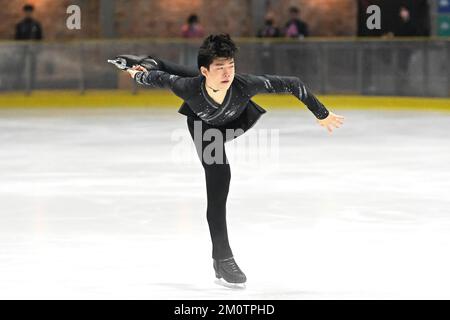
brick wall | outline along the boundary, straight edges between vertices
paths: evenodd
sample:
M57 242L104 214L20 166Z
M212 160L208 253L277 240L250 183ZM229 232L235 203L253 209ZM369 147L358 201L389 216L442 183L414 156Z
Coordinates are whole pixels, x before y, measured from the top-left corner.
M96 37L99 33L99 26L98 22L99 10L99 1L95 0L4 0L0 0L1 5L0 16L0 39L14 39L15 25L23 18L22 5L29 3L35 6L34 16L41 23L45 39L55 40L60 39L89 38ZM67 7L72 4L76 4L80 6L82 11L82 30L68 30L66 26L66 20L68 16L66 12Z
M170 37L179 36L179 29L190 13L197 13L207 33L227 32L234 36L253 36L257 31L253 30L252 11L252 0L175 0L167 1L145 0L115 0L116 4L115 23L117 37ZM42 24L45 38L50 40L84 38L97 38L100 34L100 25L98 20L100 9L100 0L0 0L1 5L0 16L0 39L12 39L14 35L14 26L22 17L22 6L26 3L34 4L36 8L35 16ZM352 0L259 0L267 3L276 17L276 23L283 26L288 17L287 13L289 6L294 5L301 7L301 18L309 24L311 35L317 36L350 35L356 35L356 1ZM81 5L82 13L82 30L67 30L65 21L67 17L66 8L71 4Z
M357 4L355 0L278 0L270 2L270 11L278 18L276 22L280 26L284 26L289 17L288 11L290 6L296 6L301 10L300 18L308 24L311 36L351 36L356 35L357 27Z
M174 0L170 2L166 1L142 1L135 0L135 5L130 7L129 0L116 0L116 16L119 17L116 22L117 32L119 37L125 37L130 34L133 37L147 36L151 37L166 36L179 36L181 27L185 22L190 13L197 13L203 26L208 33L227 32L236 36L242 36L249 35L251 25L249 0L230 0L226 1L220 0Z

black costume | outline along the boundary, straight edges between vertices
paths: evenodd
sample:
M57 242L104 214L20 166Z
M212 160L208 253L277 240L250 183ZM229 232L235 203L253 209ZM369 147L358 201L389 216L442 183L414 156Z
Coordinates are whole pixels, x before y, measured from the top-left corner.
M155 87L169 88L178 96L184 100L179 112L187 117L189 131L194 141L205 172L207 191L207 217L213 245L213 259L218 260L232 257L232 252L228 240L226 221L226 204L231 174L223 143L226 141L225 129L242 129L241 134L253 126L260 117L266 111L251 100L253 96L259 93L291 93L303 102L319 120L327 117L329 112L317 99L299 78L268 75L259 76L244 74L236 74L222 104L216 103L207 93L205 87L205 77L199 74L198 70L177 65L163 60L147 57L118 56L123 58L122 64L110 60L123 70L135 64L139 64L149 69L155 69L150 71L136 73L135 79L138 83ZM195 138L195 121L201 121L201 138L206 130L213 128L220 130L222 134L222 152L218 162L208 164L202 156L205 149L211 142L202 140L198 142ZM234 139L237 135L228 138L228 140Z

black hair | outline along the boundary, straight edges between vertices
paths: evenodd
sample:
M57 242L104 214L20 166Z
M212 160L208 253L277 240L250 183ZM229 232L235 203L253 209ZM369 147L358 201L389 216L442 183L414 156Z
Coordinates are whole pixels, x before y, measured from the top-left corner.
M30 4L27 4L23 6L23 11L26 12L33 12L34 10L34 6Z
M198 23L199 20L197 15L195 14L191 14L188 18L187 20L188 24Z
M238 50L237 46L233 41L228 34L221 34L217 35L209 35L203 42L199 50L197 62L198 62L198 68L204 67L209 70L209 67L212 63L215 58L234 58L235 54Z

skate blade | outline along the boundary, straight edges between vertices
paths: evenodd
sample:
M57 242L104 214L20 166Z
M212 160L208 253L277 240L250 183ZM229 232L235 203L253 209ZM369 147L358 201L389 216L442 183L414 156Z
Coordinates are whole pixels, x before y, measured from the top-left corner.
M222 286L232 289L243 290L241 289L246 289L246 283L230 283L226 281L222 278L220 279L215 279L215 283Z

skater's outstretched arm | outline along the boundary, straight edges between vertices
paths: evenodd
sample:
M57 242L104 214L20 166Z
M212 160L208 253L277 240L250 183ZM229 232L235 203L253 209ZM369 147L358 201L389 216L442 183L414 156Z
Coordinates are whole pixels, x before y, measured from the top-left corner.
M166 60L151 56L122 55L118 55L113 59L107 61L113 64L117 67L122 70L126 70L136 65L142 66L148 70L158 70L166 72L170 74L175 75L182 77L195 77L200 75L199 70L193 67L189 67L177 64Z
M175 94L184 100L188 100L193 91L190 88L192 84L193 78L183 77L176 75L170 74L166 72L158 70L153 70L147 71L144 67L140 66L136 66L127 70L130 75L137 83L154 87L165 88L171 89Z
M160 64L161 71L164 71L170 74L175 75L182 77L195 77L200 75L199 70L195 68L181 65L162 59L157 58L153 58Z
M332 132L332 127L339 128L343 123L344 117L335 114L327 110L327 109L317 98L312 92L298 77L267 75L258 76L254 75L243 75L249 84L250 95L253 96L260 93L289 93L293 95L303 102L314 115L321 126L326 127L329 132Z

